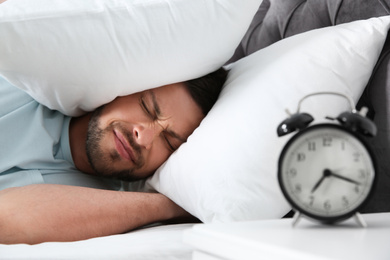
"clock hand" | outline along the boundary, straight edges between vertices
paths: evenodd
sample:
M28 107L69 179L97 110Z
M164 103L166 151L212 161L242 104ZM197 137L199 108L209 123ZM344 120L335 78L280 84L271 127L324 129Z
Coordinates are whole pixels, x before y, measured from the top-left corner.
M338 174L333 172L330 172L330 175L335 177L346 181L349 182L359 185L361 185L361 183L352 179L349 178Z
M311 193L314 193L315 191L320 185L324 180L326 178L330 176L331 176L332 172L330 170L326 169L323 172L323 174L319 181L317 182L313 188L312 187Z
M323 175L320 179L315 185L312 189L311 192L312 193L316 192L315 191L320 185L326 177Z

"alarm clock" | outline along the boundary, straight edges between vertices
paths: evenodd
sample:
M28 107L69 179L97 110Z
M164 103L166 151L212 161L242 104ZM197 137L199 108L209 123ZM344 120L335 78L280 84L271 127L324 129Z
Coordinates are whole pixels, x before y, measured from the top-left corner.
M333 224L347 219L353 216L362 227L367 226L358 211L368 200L374 188L376 180L376 165L374 156L370 148L361 136L375 136L377 131L375 124L366 116L367 108L362 108L359 112L355 110L353 100L342 94L334 92L320 92L305 96L299 102L297 112L279 124L277 131L278 136L283 136L296 131L298 132L288 140L280 155L278 165L278 181L283 194L295 212L293 226L297 224L301 216L327 224ZM343 112L337 118L325 117L333 122L310 125L315 119L309 114L300 112L301 103L308 97L327 94L341 96L349 101L351 111Z

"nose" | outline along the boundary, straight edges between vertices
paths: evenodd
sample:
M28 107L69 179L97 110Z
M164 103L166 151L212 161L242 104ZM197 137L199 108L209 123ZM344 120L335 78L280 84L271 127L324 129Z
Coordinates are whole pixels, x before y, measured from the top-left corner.
M153 142L158 135L159 135L159 131L158 127L153 124L149 124L151 125L138 125L134 126L133 131L134 138L138 145L145 148L146 149L150 149L152 146Z

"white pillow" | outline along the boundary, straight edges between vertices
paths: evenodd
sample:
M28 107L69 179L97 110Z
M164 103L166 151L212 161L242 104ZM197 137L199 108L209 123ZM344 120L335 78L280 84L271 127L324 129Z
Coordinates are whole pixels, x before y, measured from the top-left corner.
M220 67L231 57L247 29L262 0L219 0L46 0L13 0L2 3L0 7L0 75L18 87L25 90L37 100L50 108L59 110L68 115L78 115L85 111L89 111L120 96L167 84L186 80L204 75Z
M277 161L283 146L292 135L278 138L276 132L277 125L287 117L285 109L296 112L298 101L306 94L321 91L334 91L346 94L357 101L367 83L384 43L390 23L390 17L383 17L315 30L285 39L253 54L231 65L228 79L219 99L208 115L188 140L147 182L147 187L151 187L164 194L204 222L238 221L281 217L288 212L290 208L280 191L277 181ZM304 102L301 111L310 113L314 118L319 119L325 115L336 116L349 109L349 103L341 98L327 95L313 97Z

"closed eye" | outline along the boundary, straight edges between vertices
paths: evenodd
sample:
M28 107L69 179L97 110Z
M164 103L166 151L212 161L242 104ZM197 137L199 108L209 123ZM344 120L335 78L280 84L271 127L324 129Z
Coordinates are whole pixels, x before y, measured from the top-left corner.
M179 146L185 142L186 142L186 140L173 131L171 131L167 129L165 129L161 134L169 149L173 152L179 148Z
M177 150L177 148L173 146L173 145L169 139L168 135L166 133L162 133L162 135L170 151L173 152L176 150Z
M158 119L157 114L155 111L150 110L145 100L145 96L143 94L140 99L140 105L143 110L147 115L149 117L154 121Z
M152 120L156 122L162 120L163 116L158 102L153 90L149 90L142 94L139 102L141 107L148 117ZM187 140L181 136L176 132L171 129L165 129L161 132L161 136L166 144L168 149L172 152L178 149L179 146Z

